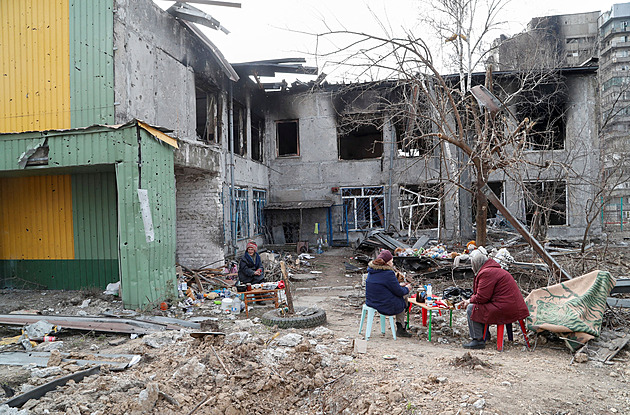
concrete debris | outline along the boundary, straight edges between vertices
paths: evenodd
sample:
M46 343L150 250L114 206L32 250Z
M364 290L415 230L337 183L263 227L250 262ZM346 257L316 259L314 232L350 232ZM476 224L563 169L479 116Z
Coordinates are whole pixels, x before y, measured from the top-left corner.
M294 347L298 345L302 340L303 336L295 333L291 333L281 337L277 340L278 346Z

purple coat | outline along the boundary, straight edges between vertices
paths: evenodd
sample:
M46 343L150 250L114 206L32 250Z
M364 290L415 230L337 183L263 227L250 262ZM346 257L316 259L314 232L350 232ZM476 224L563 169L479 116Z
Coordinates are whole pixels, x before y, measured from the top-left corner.
M472 320L480 323L495 324L505 324L512 323L529 316L529 311L526 305L519 288L516 282L509 272L503 270L497 262L492 259L488 259L481 268L475 277L473 285L473 295L470 299L470 303L474 305L471 316Z
M398 314L404 311L406 307L406 303L403 297L409 293L409 288L400 286L392 267L385 265L377 265L370 261L368 268L368 276L366 280L366 305L376 309L380 314L389 316Z

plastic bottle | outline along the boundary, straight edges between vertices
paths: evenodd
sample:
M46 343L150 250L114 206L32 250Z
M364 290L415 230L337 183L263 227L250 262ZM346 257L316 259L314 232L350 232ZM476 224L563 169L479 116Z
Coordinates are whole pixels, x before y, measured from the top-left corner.
M432 286L429 282L426 287L426 296L428 300L432 299Z
M241 302L239 296L234 297L232 302L231 309L231 313L234 314L239 314L241 310Z

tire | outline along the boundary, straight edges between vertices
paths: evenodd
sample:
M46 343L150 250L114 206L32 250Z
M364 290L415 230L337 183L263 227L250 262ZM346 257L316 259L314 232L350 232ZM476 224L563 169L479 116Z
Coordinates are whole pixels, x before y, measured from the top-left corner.
M316 307L316 312L312 314L304 316L297 315L286 317L279 315L279 309L275 309L264 313L261 319L262 323L268 326L273 326L277 325L278 327L283 329L292 328L307 328L319 326L326 323L326 314L324 310ZM298 311L307 309L307 307L294 307L296 312Z

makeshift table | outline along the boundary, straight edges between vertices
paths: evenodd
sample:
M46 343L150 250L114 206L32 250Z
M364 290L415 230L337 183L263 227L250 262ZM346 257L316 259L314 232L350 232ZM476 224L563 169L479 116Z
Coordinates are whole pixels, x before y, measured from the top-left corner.
M416 305L422 308L422 318L423 326L427 326L427 313L428 315L428 340L431 341L432 327L432 312L435 311L449 310L449 326L452 327L452 313L454 306L447 307L434 305L428 305L424 303L417 302L415 298L409 298L408 302L413 305Z
M248 304L258 302L267 301L272 300L276 309L279 305L278 300L278 292L285 289L274 289L270 290L258 289L242 292L245 304L246 314L249 318L248 310L249 312Z

